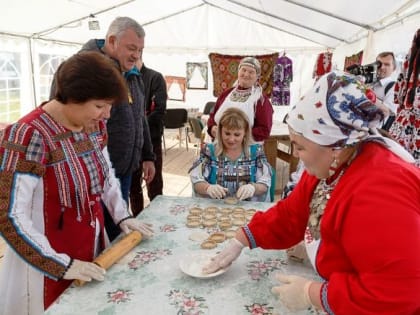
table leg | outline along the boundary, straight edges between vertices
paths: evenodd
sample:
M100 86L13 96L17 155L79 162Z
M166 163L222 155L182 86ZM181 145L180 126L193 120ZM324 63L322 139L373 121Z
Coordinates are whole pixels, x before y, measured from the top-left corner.
M277 139L273 137L270 137L264 141L264 150L268 161L273 168L276 169L277 149Z

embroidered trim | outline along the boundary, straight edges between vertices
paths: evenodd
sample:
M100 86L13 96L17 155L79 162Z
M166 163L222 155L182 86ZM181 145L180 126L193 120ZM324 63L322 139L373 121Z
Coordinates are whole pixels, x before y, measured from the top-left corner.
M243 231L246 233L246 237L247 236L250 243L250 248L252 249L257 247L255 239L252 234L250 230L249 229L248 225L247 225L243 227Z
M327 296L328 294L328 282L324 282L321 287L321 303L324 309L328 314L333 315L334 315L334 313L331 309L329 305Z
M35 268L39 271L43 273L45 276L54 280L58 280L63 275L65 271L65 267L58 261L50 257L42 255L37 248L33 247L33 244L29 244L16 234L15 228L13 226L14 222L7 220L8 211L2 209L0 219L0 223L2 226L0 231L5 237L7 244L20 256L25 260L29 262ZM10 204L5 204L6 207Z
M245 102L248 100L252 93L252 87L248 89L244 90L239 90L238 87L235 87L233 91L231 92L230 97L229 97L231 101L238 102Z
M105 158L102 153L102 149L100 143L102 136L99 131L96 131L90 134L89 133L90 145L94 151L95 150L96 154L89 158L87 155L83 157L83 159L87 167L91 183L91 194L94 195L98 194L102 194L103 190L103 182L108 179L109 172L109 168Z

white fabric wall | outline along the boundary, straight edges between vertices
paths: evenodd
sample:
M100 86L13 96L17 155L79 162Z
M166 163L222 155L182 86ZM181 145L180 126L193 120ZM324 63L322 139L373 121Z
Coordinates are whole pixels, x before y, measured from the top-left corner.
M173 48L158 50L154 47L149 48L148 43L152 41L153 32L149 32L146 38L146 46L144 52L144 61L147 66L161 72L164 75L186 76L186 62L208 62L208 90L186 90L186 102L175 102L175 106L194 107L202 110L206 102L217 99L213 96L213 81L211 67L208 55L211 52L248 55L255 54L263 54L278 51L281 55L286 48L286 55L293 60L294 79L291 85L291 104L295 103L313 84L312 71L318 54L326 50L319 48L290 48L279 46L265 50L263 45L260 51L251 49L243 51L239 50L218 51L202 47L189 49L182 43L183 49ZM344 64L344 58L361 50L365 51L363 63L371 63L379 52L387 50L395 51L398 59L402 60L411 44L412 38L418 27L418 22L414 17L372 34L369 38L364 38L350 45L342 45L333 51L333 63L335 68L342 69ZM22 57L21 61L22 77L22 114L26 113L39 103L39 93L35 93L38 98L34 101L33 85L31 79L33 75L36 81L38 77L36 70L38 66L36 57L33 64L36 73L32 73L29 50L30 50L29 40L0 35L0 44L2 50L19 51ZM78 50L80 46L76 45L60 45L54 42L40 41L33 41L32 52L34 56L42 52L53 52L60 55L70 55ZM281 120L288 110L288 106L275 107L275 120Z
M363 64L367 64L375 61L376 55L383 51L393 51L399 60L404 58L411 44L414 34L419 27L418 15L411 18L393 25L383 30L375 32L372 36L371 42L369 42L367 38L364 38L351 45L342 45L336 48L333 55L333 62L338 69L342 70L344 65L344 58L360 51L364 49ZM368 54L364 54L367 50Z

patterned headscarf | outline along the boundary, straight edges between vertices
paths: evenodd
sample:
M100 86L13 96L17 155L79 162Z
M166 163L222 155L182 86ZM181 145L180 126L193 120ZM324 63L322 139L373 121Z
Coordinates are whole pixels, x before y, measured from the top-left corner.
M383 137L377 130L379 123L383 118L383 113L377 106L372 103L366 94L366 89L364 85L353 76L348 74L336 71L325 74L319 79L311 90L295 105L291 109L285 119L288 125L295 131L311 141L320 145L340 148L353 145L363 141L376 141L385 146L408 162L413 162L412 156L393 140Z

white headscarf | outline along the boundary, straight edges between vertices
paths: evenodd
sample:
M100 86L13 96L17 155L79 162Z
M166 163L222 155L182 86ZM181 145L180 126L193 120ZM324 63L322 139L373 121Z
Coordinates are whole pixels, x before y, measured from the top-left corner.
M413 163L414 159L405 149L396 142L391 139L384 137L378 132L377 128L383 117L382 111L375 105L371 102L365 94L367 88L352 75L335 71L328 73L321 77L310 91L295 105L292 108L286 117L287 124L295 131L302 135L306 138L320 145L340 148L358 143L364 141L377 141L399 156L407 162Z

